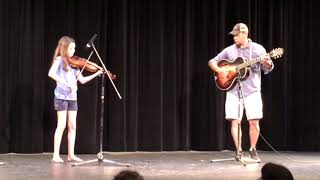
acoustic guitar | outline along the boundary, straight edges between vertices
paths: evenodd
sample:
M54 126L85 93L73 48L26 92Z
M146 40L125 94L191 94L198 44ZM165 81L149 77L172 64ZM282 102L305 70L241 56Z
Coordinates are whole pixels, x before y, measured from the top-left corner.
M249 69L252 64L256 63L261 61L264 56L265 55L257 57L251 60L248 60L242 57L235 58L237 59L233 61L226 59L222 59L218 64L218 66L222 68L226 68L228 71L227 77L221 73L219 73L215 72L214 74L217 87L222 90L228 90L232 89L235 85L235 81L239 78L241 80L245 80L249 75ZM278 48L271 50L268 54L270 58L276 59L282 56L284 49L282 48Z

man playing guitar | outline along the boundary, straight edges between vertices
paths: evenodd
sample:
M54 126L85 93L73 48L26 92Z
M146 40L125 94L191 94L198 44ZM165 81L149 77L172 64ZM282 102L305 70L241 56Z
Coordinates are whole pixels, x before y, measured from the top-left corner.
M246 115L249 125L250 147L249 151L250 157L258 162L261 162L257 154L256 147L260 131L259 121L263 116L262 108L263 106L261 95L261 69L266 74L272 70L274 66L264 47L257 43L251 41L248 37L249 30L246 24L242 23L237 23L229 34L233 35L234 44L222 50L217 56L210 60L208 64L212 71L213 71L217 74L219 78L228 78L232 72L239 74L241 69L233 65L219 65L219 61L227 59L235 61L239 57L248 61L254 58L261 57L258 62L246 67L248 72L245 77L238 78L238 81L235 81L234 86L227 87L225 106L225 118L231 122L231 132L236 150L237 150L235 158L237 161L241 161L243 156L241 141L242 134L240 126L244 109L245 109Z

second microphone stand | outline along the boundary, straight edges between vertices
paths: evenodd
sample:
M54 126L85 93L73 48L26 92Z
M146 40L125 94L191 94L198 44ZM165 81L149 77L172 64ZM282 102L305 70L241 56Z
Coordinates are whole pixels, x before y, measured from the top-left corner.
M105 93L104 82L105 76L103 75L101 75L101 86L100 105L100 141L99 152L97 155L97 159L89 160L72 164L72 166L76 166L78 165L90 163L94 162L98 162L100 164L99 165L104 162L122 166L130 167L131 165L127 163L121 163L106 159L104 159L103 154L103 138L104 118L104 109ZM106 68L102 60L93 43L91 45L95 52L101 64L109 79L118 95L119 99L123 99L122 98L115 85L109 73L107 72L109 72ZM88 59L88 61L91 55L91 53Z

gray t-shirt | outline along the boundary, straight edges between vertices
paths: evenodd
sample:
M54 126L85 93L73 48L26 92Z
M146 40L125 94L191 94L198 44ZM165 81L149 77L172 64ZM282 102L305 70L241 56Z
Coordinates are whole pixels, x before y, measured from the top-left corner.
M266 51L264 47L254 42L251 42L248 47L244 48L239 48L234 44L224 49L215 57L209 61L209 63L214 61L218 62L217 63L223 59L227 59L233 61L237 58L239 57L243 57L245 61L249 59L250 51L251 48L252 52L252 59L256 58L265 54L266 54ZM244 98L245 97L257 91L261 91L261 70L263 70L265 74L269 73L273 68L274 66L272 62L272 68L268 69L258 62L249 67L250 71L248 78L243 81L241 81L241 87L243 94ZM233 95L238 96L238 86L235 86L235 87L229 90L228 93L232 93Z
M64 63L62 59L63 58L59 56L57 57L56 57L49 71L52 72L57 75L61 78L65 79L66 82L71 84L73 90L70 94L70 90L64 85L58 82L55 83L57 83L56 87L54 91L55 96L57 99L72 100L77 100L77 88L78 90L77 83L77 75L80 71L76 68L76 69L69 66L67 67L69 71L65 71L63 68Z

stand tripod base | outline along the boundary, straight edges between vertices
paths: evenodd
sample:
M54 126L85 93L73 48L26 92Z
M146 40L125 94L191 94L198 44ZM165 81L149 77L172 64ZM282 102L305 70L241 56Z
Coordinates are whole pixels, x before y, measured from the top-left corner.
M227 158L225 159L216 159L208 161L211 163L219 162L230 161L234 161L242 163L241 164L241 165L246 166L247 165L245 161L242 159L237 160L239 161L235 160L235 158Z
M244 166L248 165L246 163L243 159L239 159L238 162L239 162Z
M246 166L248 162L249 164L254 163L261 163L261 160L256 160L246 157L244 157L242 158L238 160L237 160L234 158L219 159L215 159L208 161L211 163L220 162L229 161L233 161L240 162L241 165Z
M225 159L215 159L208 161L211 163L218 162L229 161L233 161L236 159L232 158L227 158Z
M85 164L96 162L98 162L98 163L100 166L102 162L103 164L103 162L117 165L121 166L130 167L131 165L127 163L121 163L110 160L105 159L104 160L103 155L101 152L97 154L97 159L89 160L81 162L71 164L73 165L71 166L75 166Z

